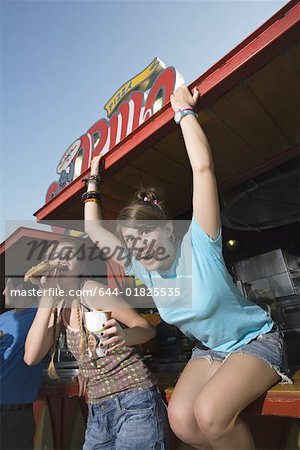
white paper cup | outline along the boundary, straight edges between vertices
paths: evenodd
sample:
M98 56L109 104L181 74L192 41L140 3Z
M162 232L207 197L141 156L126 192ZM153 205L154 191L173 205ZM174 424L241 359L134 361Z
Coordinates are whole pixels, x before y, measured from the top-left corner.
M110 319L111 315L110 312L100 311L92 311L88 312L85 312L85 325L87 330L90 334L89 339L97 345L96 347L92 345L91 349L89 345L88 354L91 358L104 357L105 355L105 351L107 347L105 349L99 346L101 342L109 338L101 336L101 332L104 330L103 325L106 321ZM98 341L98 345L96 344Z
M85 312L85 325L87 330L91 332L100 333L103 329L103 325L106 321L110 319L110 314L109 312L101 311L91 311L89 312Z

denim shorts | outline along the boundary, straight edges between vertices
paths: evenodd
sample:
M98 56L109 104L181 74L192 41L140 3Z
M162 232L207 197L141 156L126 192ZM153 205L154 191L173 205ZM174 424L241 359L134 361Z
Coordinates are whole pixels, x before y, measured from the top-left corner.
M291 384L293 383L290 377L290 371L287 360L287 351L282 332L281 332L276 324L270 332L258 336L247 344L240 348L231 352L226 352L216 351L204 346L201 342L195 341L195 346L192 351L191 359L202 358L206 358L210 361L217 360L223 361L230 355L234 353L241 353L254 356L266 362L281 378L280 383L284 384L286 383Z
M161 394L158 387L154 386L141 390L132 390L122 392L106 400L97 404L89 404L89 409L87 425L83 450L139 450L143 449L152 450L164 450L168 448L168 426L166 408L163 402Z

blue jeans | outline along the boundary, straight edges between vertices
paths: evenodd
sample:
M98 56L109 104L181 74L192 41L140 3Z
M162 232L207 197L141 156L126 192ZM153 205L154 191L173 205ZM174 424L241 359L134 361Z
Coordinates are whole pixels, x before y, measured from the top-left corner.
M120 393L109 399L97 404L89 404L89 410L87 426L83 450L157 450L163 450L167 448L168 434L168 425L165 405L162 400L161 393L156 386L142 390L133 390Z

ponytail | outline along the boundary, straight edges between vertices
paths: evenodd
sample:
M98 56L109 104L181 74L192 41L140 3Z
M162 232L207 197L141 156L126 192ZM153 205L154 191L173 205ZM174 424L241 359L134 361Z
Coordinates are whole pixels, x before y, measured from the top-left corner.
M53 379L58 379L58 377L55 366L54 361L55 353L56 353L57 333L57 326L58 310L57 306L55 306L52 311L54 316L53 327L53 342L51 348L51 353L50 362L47 369L48 376Z
M122 237L122 227L135 228L143 227L146 225L151 226L151 221L153 226L157 226L156 222L160 220L160 225L170 221L170 215L166 207L164 191L156 187L140 187L140 189L135 192L130 202L120 212L118 217L116 231L117 235L123 244L124 244Z
M81 315L80 299L78 297L77 308L77 318L80 335L80 354L83 355L86 353L87 349L87 338L86 334L84 330L83 323Z

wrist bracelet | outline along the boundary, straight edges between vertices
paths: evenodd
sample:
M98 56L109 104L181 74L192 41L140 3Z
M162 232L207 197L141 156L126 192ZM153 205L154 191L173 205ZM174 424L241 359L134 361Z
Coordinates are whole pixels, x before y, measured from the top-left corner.
M82 200L83 205L84 204L88 202L94 202L99 204L100 206L101 204L100 199L94 198L86 198Z
M93 190L88 190L90 191L86 191L83 195L82 193L82 197L86 195L95 194L96 197L97 195L100 199L101 195L101 193L99 191Z
M177 108L175 111L175 113L179 111L192 110L194 109L190 106L185 106L183 107Z
M88 191L83 194L81 198L82 203L83 203L87 200L91 199L99 201L100 204L101 196L100 192L94 191Z
M81 198L83 199L86 198L96 198L100 199L101 197L101 196L100 192L96 191L87 191L84 193L83 194Z
M89 182L95 181L93 182L99 183L101 180L99 175L93 174L95 175L90 175L89 177L81 179L83 180L81 181L85 183L86 186Z

